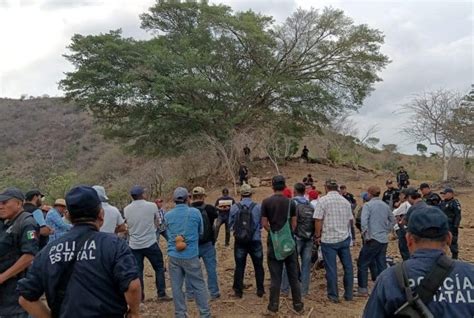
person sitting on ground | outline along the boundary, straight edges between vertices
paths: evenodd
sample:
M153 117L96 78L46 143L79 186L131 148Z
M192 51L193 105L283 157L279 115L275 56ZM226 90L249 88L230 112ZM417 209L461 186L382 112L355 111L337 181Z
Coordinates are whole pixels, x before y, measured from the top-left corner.
M66 202L64 199L56 199L52 209L49 210L45 219L46 224L54 231L49 235L48 243L54 242L57 239L61 237L65 234L72 228L72 224L66 222L63 218L66 214L67 211Z
M363 312L363 318L382 317L394 317L396 312L404 305L409 305L399 314L404 314L406 309L411 309L419 317L435 317L440 318L463 317L474 317L474 307L472 303L474 272L474 264L446 258L445 251L451 243L452 235L449 231L447 216L439 209L424 205L426 206L418 206L409 218L406 237L411 255L411 258L398 265L389 268L380 274ZM417 303L426 308L420 313L420 305L414 306L407 303L407 296L413 299L416 295L421 296ZM404 271L406 276L406 282L403 278Z
M117 208L113 206L108 203L109 199L107 195L103 186L96 185L92 187L97 193L101 202L101 206L104 211L104 220L103 224L100 229L101 232L117 234L122 233L126 231L126 227L125 222L122 216Z
M302 150L301 157L301 158L305 160L307 163L309 160L309 150L305 144Z
M134 257L126 242L114 235L98 232L103 222L104 214L99 197L92 187L80 186L72 189L67 193L66 200L73 227L70 231L46 246L36 257L25 278L18 281L19 301L32 317L66 317L70 318L89 317L139 317L139 310L141 290L137 265ZM42 295L46 295L46 302L41 299Z
M252 199L253 190L250 185L245 184L240 187L241 202L233 204L230 210L229 221L229 225L234 234L234 257L235 263L233 288L235 296L242 299L244 287L244 277L247 255L250 255L254 268L256 284L256 292L258 297L263 297L264 293L264 279L263 256L263 251L261 239L261 208L259 204L255 203Z
M312 186L314 183L314 179L313 179L311 174L309 174L305 177L304 177L302 181L305 186L307 185Z
M235 204L235 200L230 196L228 188L224 188L222 191L222 196L217 199L215 203L215 207L217 208L218 212L218 216L215 227L215 241L217 241L220 229L222 225L225 225L225 246L228 247L230 242L230 234L229 217L229 213L232 205Z

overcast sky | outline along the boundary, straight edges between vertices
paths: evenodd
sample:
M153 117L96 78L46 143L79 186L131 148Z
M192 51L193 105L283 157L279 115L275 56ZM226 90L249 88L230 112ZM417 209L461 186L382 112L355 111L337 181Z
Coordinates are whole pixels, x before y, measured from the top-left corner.
M236 10L252 9L275 17L276 21L282 21L298 7L307 8L311 7L320 8L327 6L343 9L357 24L365 23L385 33L385 43L381 50L393 61L380 75L384 81L377 84L374 91L354 118L357 122L361 135L370 125L379 124L380 130L376 136L380 138L382 143L397 143L403 152L415 152L415 146L401 136L399 131L404 121L403 115L393 114L416 93L439 88L447 88L467 92L473 82L473 38L474 22L472 1L447 0L443 1L411 0L388 1L382 0L363 1L353 0L227 0L222 2L230 5ZM147 39L150 35L139 28L140 23L138 15L154 4L155 0L0 0L0 97L18 98L23 94L37 96L45 94L56 96L62 95L57 86L58 81L63 78L63 73L72 69L63 56L73 34L95 34L122 27L124 35Z

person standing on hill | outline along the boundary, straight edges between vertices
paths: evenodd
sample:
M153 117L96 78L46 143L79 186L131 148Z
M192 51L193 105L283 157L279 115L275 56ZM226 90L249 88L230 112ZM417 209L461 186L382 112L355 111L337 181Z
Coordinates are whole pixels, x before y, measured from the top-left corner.
M305 144L302 150L301 157L301 158L305 160L307 162L309 162L309 150Z
M229 224L234 234L234 256L235 264L233 288L236 298L242 298L243 294L243 286L247 255L250 255L254 268L257 292L257 297L263 297L264 293L264 279L263 256L263 252L261 240L261 206L252 200L252 189L250 185L245 184L240 187L241 202L233 204L230 210Z
M248 183L248 174L249 172L247 167L245 163L243 162L242 162L239 169L239 179L240 185L243 185L244 183Z
M220 299L220 295L217 272L217 259L215 245L214 223L218 215L216 208L213 206L205 203L206 193L204 188L200 187L195 187L192 191L192 201L191 206L199 210L202 217L204 230L202 235L199 240L199 258L202 258L207 274L207 285L211 300ZM192 283L186 279L186 293L188 299L194 299L196 295L195 296L192 288L189 288Z
M101 206L104 211L104 220L102 225L100 229L101 232L117 234L115 233L121 233L126 231L126 227L125 222L122 216L117 208L113 206L108 203L109 199L106 194L104 187L97 185L91 187L97 192L98 196L101 201Z
M156 231L155 220L158 214L158 208L154 203L146 201L146 196L145 189L138 185L131 187L130 194L133 201L124 208L124 215L127 222L129 234L129 245L136 259L140 275L140 280L142 288L142 303L145 298L143 278L144 272L144 258L146 257L151 264L155 272L155 283L158 299L158 301L172 301L171 297L167 296L164 269L163 255L157 242L156 237Z
M200 317L205 318L211 317L208 301L208 296L199 258L199 237L204 234L203 220L200 211L188 205L189 197L188 190L179 186L173 193L173 199L176 206L165 214L165 223L167 227L168 235L168 241L169 271L172 288L176 318L188 318L185 295L183 291L183 284L185 280L190 283L188 287L193 290L194 297L200 313Z
M407 172L402 165L398 168L399 170L397 173L397 181L398 187L399 189L406 188L408 187L410 183L409 180L409 176Z
M67 213L66 201L63 199L56 199L53 208L49 210L46 216L45 220L46 224L54 231L49 236L48 244L59 238L69 231L72 227L72 224L66 223L63 217Z
M353 272L352 259L350 250L351 238L350 228L353 221L353 216L350 204L345 198L340 195L338 185L336 180L330 179L325 182L326 195L320 198L317 203L314 214L315 222L315 240L317 244L320 244L326 270L327 292L327 296L330 301L336 303L340 302L339 298L336 257L339 257L343 267L344 273L344 299L350 302L353 298Z
M357 203L353 194L348 192L347 189L346 185L341 185L340 188L340 194L351 204L351 208L353 212L354 211L357 205Z
M459 228L461 220L461 206L458 200L454 198L454 190L451 188L447 188L441 193L444 197L444 199L439 206L446 215L448 219L449 230L452 234L452 241L449 246L453 259L458 259L459 250L458 248L458 244Z
M432 206L436 206L437 208L441 202L442 201L440 196L436 193L432 192L428 183L423 183L421 184L420 185L420 190L422 194L422 198L424 202L425 201L427 205Z
M222 191L222 196L217 199L215 203L215 207L217 208L218 212L218 217L215 226L215 241L217 241L221 225L225 225L225 246L228 247L230 242L230 236L229 213L232 205L235 204L235 200L229 195L229 191L226 187Z
M399 196L400 192L399 189L395 188L392 180L387 180L386 183L387 189L383 194L382 201L386 203L390 208L392 211L399 206Z
M167 242L168 240L168 236L164 219L165 211L163 207L163 199L160 198L155 200L155 203L158 209L158 215L155 221L156 223L157 230L156 234L158 243L159 241L160 236L164 236L163 237Z
M31 213L33 217L38 224L39 228L39 244L40 250L48 243L49 235L53 233L53 230L48 226L47 226L43 212L41 209L43 202L42 202L44 195L38 190L34 189L27 192L25 196L24 211Z
M249 147L247 143L243 149L244 155L244 156L246 160L250 160L251 149Z
M304 313L304 305L302 301L301 290L299 279L299 273L298 258L296 248L296 244L292 236L291 231L296 229L297 222L296 217L296 204L282 194L286 186L285 179L281 174L272 178L272 187L275 194L263 200L261 209L262 213L262 225L269 234L267 241L268 252L267 259L268 267L270 272L271 280L269 303L267 309L266 316L276 316L279 310L279 302L283 268L285 265L292 294L293 308L297 313Z
M359 255L358 262L358 296L368 297L368 269L373 260L375 260L377 272L375 278L386 268L386 254L388 243L388 234L392 231L395 224L395 219L391 210L388 205L379 198L381 191L378 186L372 186L367 189L370 201L365 204L362 211L361 222L361 227L364 243Z

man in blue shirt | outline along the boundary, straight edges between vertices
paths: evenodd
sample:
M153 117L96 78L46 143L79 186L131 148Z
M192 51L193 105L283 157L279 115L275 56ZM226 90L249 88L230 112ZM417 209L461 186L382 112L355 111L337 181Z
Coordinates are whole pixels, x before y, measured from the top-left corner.
M49 239L48 243L50 243L61 237L71 229L72 225L65 222L63 218L65 214L66 210L66 201L63 199L57 199L52 209L47 213L45 221L48 226L53 229L53 233L49 235Z
M372 186L368 188L368 193L370 201L365 204L362 211L361 220L361 230L364 242L363 246L360 252L358 260L358 296L368 297L368 270L372 261L375 260L376 268L375 279L386 267L386 254L388 243L388 236L395 224L395 219L390 207L379 198L381 191L380 187L376 186Z
M211 317L208 302L208 297L199 259L199 238L203 231L203 222L201 214L198 209L188 206L189 196L188 190L179 186L174 192L173 197L176 207L165 214L164 218L168 233L168 242L169 272L172 288L175 311L175 318L187 317L187 311L185 297L183 290L183 284L186 279L189 283L188 288L192 289L196 303L200 312L200 317ZM177 242L177 236L182 236L186 245L184 250L178 250L176 246Z
M234 248L234 255L235 265L233 289L236 297L242 298L243 292L243 283L247 257L249 253L254 267L257 291L257 297L263 297L264 293L264 279L263 256L263 252L261 240L261 209L259 204L255 203L252 199L252 189L250 185L245 184L240 187L241 201L230 208L229 225L235 235ZM252 222L247 223L254 228L248 234L248 239L245 239L245 234L242 236L238 235L247 230L243 221L245 217L243 214L248 212L251 213ZM238 233L235 231L241 231Z
M411 258L404 262L404 267L407 271L408 281L412 289L421 284L424 278L428 275L440 256L444 255L447 248L451 243L452 235L449 231L448 220L445 214L437 208L424 206L414 210L409 220L406 237ZM474 317L474 265L460 261L454 261L453 269L440 286L438 292L425 304L434 317L440 318L461 317ZM400 308L407 300L405 291L399 286L394 267L390 267L380 275L366 305L363 316L367 318L378 317L393 317L396 310Z
M70 190L66 196L67 204L73 227L68 233L49 244L37 255L25 278L19 281L17 289L20 295L19 302L32 317L66 317L70 318L89 317L125 317L138 317L141 294L139 275L136 260L126 242L116 236L98 231L105 217L99 197L93 188L85 186L79 186ZM48 307L40 298L44 293L46 297Z

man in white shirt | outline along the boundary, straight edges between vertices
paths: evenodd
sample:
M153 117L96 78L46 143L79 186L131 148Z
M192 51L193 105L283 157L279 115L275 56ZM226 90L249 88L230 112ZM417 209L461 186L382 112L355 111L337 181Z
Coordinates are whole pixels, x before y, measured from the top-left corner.
M124 208L124 215L128 225L129 235L129 245L136 259L140 274L140 279L142 286L142 301L145 299L143 279L144 261L145 256L151 264L155 272L155 282L159 301L170 301L173 299L166 295L166 286L165 281L163 255L157 243L156 234L156 228L155 221L159 212L155 203L146 201L145 189L143 187L136 185L130 191L133 200L129 205Z
M336 256L338 256L343 266L344 272L344 299L350 302L353 298L353 269L350 248L351 241L350 226L353 221L353 216L350 203L338 192L338 183L334 180L327 180L325 184L325 189L327 194L319 199L316 205L314 214L316 235L315 239L316 243L320 244L326 270L327 290L327 296L330 301L336 303L340 302L338 293L337 280L337 271Z
M396 223L395 228L398 239L398 245L401 256L403 260L407 260L410 256L405 236L406 234L406 225L404 219L407 212L411 205L408 201L408 197L407 195L409 191L408 188L403 188L400 192L399 198L401 203L398 208L393 211L393 213L396 219Z
M100 229L101 232L110 233L118 233L125 232L126 228L124 220L118 209L108 203L109 199L106 194L105 190L103 186L96 185L92 187L97 193L101 202L101 205L104 211L104 220L103 224Z

